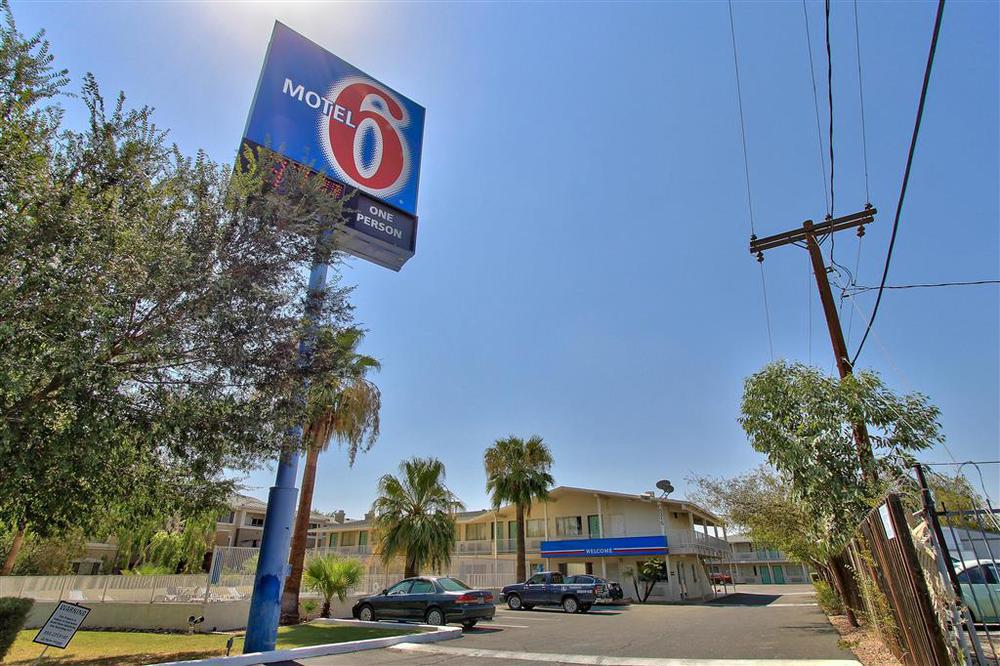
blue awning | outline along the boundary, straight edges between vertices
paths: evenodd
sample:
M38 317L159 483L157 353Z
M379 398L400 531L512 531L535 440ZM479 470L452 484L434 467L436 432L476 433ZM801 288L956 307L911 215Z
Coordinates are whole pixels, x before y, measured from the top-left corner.
M663 555L668 553L667 540L662 534L653 536L641 536L589 539L550 541L542 541L540 548L540 553L543 558L623 557L635 556Z

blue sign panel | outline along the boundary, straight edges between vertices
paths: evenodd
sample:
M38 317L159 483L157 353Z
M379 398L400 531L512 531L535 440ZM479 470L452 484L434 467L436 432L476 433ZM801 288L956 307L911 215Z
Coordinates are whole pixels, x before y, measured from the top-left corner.
M668 553L666 538L661 535L654 536L643 536L553 541L542 541L540 549L542 558L622 557L635 556L663 555Z
M334 180L412 215L416 214L419 173L425 111L422 107L280 23L276 21L244 135L245 139L273 150Z

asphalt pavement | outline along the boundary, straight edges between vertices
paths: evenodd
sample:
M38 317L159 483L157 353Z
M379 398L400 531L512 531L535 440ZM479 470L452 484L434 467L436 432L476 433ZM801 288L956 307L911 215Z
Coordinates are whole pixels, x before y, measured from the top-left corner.
M464 632L462 638L433 644L415 645L301 660L302 666L320 666L350 664L520 664L547 663L667 666L671 664L711 664L713 660L746 660L745 665L757 663L811 664L818 666L850 665L854 659L850 652L838 646L839 636L816 605L810 586L740 586L737 593L703 604L671 605L636 604L618 607L595 607L590 613L569 615L558 609L537 608L531 611L513 611L498 605L495 621Z

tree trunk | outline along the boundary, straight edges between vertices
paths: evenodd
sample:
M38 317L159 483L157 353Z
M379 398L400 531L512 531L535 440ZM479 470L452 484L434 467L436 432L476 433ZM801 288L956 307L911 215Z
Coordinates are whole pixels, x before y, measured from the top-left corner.
M331 602L329 598L324 601L322 606L321 613L321 618L330 618L331 610Z
M319 447L311 441L308 448L291 543L289 561L291 565L290 573L285 582L281 605L281 623L286 624L299 624L299 597L304 566L304 561L309 525L319 451Z
M416 577L419 573L417 565L416 558L407 554L404 571L404 578L409 578Z
M851 600L848 594L847 585L843 578L844 574L835 556L830 562L829 570L844 608L845 614L850 626L855 627L859 626L857 619L851 606Z
M15 533L12 543L3 563L2 567L0 567L0 575L8 576L12 573L17 556L23 544L26 528L26 523L22 520L18 525L17 531Z
M516 544L517 548L516 577L518 582L523 582L527 580L525 529L524 519L525 515L525 506L521 503L517 503L516 507L517 523L517 527Z

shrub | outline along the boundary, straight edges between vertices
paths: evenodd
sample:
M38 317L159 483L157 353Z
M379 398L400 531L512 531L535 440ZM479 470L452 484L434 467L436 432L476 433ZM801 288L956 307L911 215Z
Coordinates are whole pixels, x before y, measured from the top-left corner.
M0 602L0 661L3 659L25 622L34 600L9 597L1 597Z
M317 602L314 600L309 599L309 600L304 601L301 605L304 612L302 613L306 618L310 618L316 611L319 606Z
M817 598L817 602L823 611L829 615L838 615L843 613L843 605L836 591L826 582L822 580L814 580L812 583L816 591Z
M307 589L319 592L325 598L321 611L321 617L330 618L332 596L336 595L342 603L346 600L348 590L358 584L364 574L364 568L360 561L353 559L342 559L334 555L316 556L306 562L303 581Z

